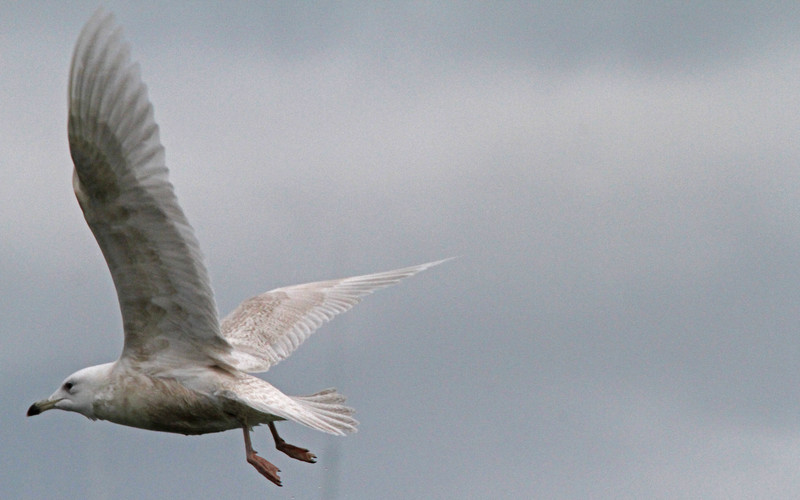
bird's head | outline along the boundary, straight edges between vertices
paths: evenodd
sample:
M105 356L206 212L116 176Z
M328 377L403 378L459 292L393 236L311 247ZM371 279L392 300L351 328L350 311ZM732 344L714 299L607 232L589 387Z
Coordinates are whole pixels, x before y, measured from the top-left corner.
M27 416L33 416L54 408L79 413L91 419L95 420L93 404L96 395L106 385L113 363L93 366L78 371L67 377L58 388L50 397L32 404L27 412Z

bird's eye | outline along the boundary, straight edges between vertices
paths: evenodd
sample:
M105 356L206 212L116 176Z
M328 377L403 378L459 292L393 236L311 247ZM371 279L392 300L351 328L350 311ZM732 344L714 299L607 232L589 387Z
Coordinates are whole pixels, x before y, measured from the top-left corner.
M69 382L65 382L63 386L63 387L68 393L73 387L73 383Z

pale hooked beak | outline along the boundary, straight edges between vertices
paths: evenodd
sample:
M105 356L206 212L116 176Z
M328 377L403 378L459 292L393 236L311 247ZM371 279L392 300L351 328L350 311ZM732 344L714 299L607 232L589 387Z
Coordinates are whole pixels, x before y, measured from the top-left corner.
M46 399L35 403L31 405L27 412L27 416L32 416L37 415L45 411L52 409L62 398L56 399Z

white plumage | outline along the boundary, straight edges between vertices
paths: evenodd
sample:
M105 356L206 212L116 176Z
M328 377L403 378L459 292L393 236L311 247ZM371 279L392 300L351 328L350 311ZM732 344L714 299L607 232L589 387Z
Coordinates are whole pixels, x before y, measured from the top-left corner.
M264 371L287 357L323 323L354 306L362 297L443 261L381 273L279 288L246 300L220 323L200 247L170 185L159 133L138 65L131 62L129 48L112 16L101 9L87 22L78 39L70 70L68 136L74 165L73 188L87 222L103 252L117 290L125 337L122 354L117 361L80 370L67 378L53 395L30 406L29 416L53 408L78 412L92 419L102 419L133 427L188 434L198 434L243 428L248 462L279 486L278 469L252 451L249 432L254 425L269 424L278 449L299 460L314 462L315 456L306 450L286 443L278 436L273 421L291 420L331 434L355 432L357 424L343 397L331 388L310 396L287 396L268 383L247 373Z

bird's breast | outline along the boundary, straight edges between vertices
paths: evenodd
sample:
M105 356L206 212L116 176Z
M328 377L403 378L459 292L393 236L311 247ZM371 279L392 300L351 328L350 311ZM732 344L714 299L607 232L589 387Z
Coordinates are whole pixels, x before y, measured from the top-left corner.
M177 379L150 377L139 374L120 378L112 389L99 396L93 404L95 416L100 419L128 426L151 430L184 434L202 434L222 431L241 427L242 423L235 408L232 408L229 402L213 395L189 388Z

